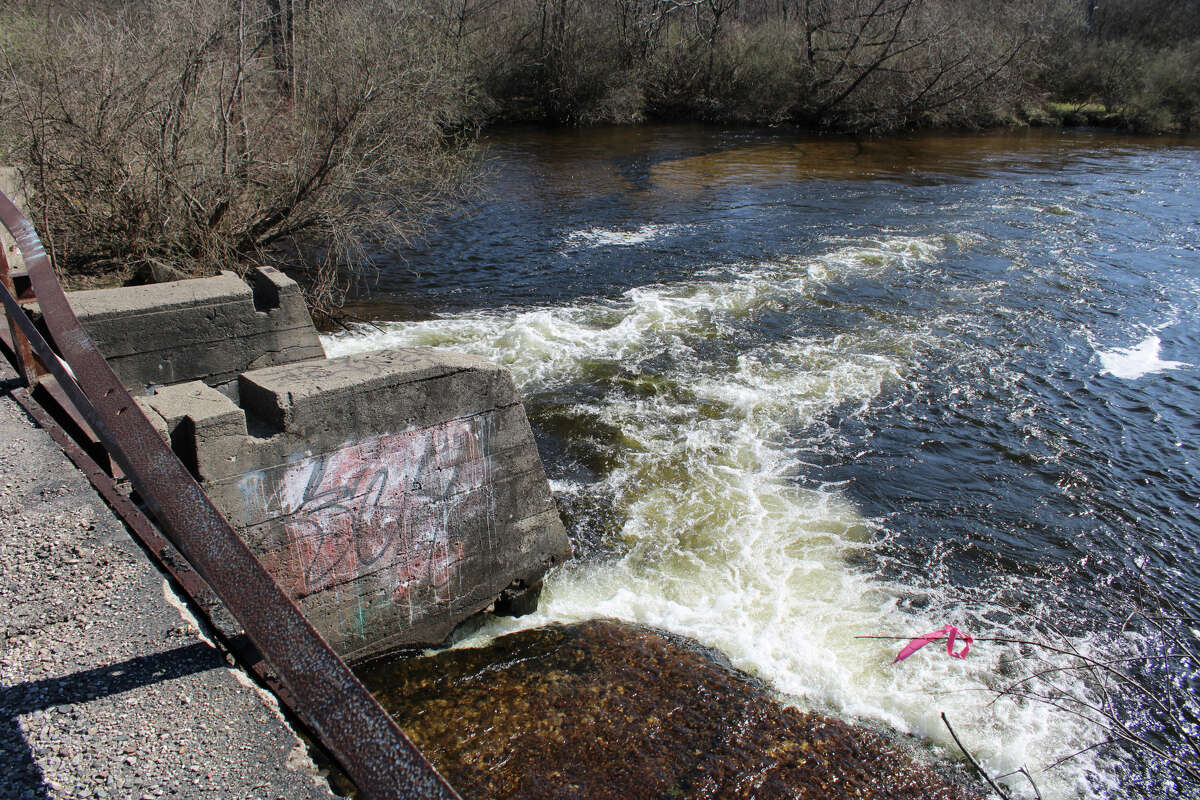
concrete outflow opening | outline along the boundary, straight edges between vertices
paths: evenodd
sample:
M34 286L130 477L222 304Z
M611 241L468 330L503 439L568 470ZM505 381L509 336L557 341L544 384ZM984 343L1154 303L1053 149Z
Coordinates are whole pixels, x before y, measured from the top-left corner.
M399 647L440 643L465 618L491 607L501 614L532 611L544 572L571 553L522 404L507 371L481 358L430 348L394 349L327 360L297 285L274 268L257 268L247 283L232 274L144 286L70 293L70 304L123 383L269 572L343 658L355 662Z

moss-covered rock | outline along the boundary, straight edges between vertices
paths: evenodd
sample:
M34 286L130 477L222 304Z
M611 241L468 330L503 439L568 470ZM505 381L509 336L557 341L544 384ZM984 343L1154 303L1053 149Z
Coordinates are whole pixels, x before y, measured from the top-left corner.
M979 797L973 790L921 763L900 742L863 727L781 705L750 678L733 670L692 640L606 619L528 630L500 638L486 647L372 662L360 671L365 681L432 762L467 799L615 798L963 798Z

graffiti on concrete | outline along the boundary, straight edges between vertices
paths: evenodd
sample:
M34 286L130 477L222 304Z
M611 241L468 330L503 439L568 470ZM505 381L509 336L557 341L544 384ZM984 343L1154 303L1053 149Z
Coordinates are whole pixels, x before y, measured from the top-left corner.
M494 548L495 501L487 448L492 428L491 414L482 414L416 430L373 437L349 443L330 453L298 460L289 466L266 495L248 492L247 499L256 496L283 531L279 548L263 554L264 563L293 599L325 592L335 592L336 602L393 606L412 616L433 606L448 604L461 594L460 578L466 558L489 558ZM362 597L364 587L370 587L370 597ZM359 612L357 627L363 627Z

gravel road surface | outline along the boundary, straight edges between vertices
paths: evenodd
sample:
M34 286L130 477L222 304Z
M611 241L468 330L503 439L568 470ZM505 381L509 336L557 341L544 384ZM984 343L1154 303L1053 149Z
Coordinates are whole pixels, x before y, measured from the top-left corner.
M306 749L280 715L274 697L261 690L204 640L159 572L138 547L124 527L44 431L38 428L7 393L16 386L9 372L0 372L0 798L333 798L325 781L316 773Z

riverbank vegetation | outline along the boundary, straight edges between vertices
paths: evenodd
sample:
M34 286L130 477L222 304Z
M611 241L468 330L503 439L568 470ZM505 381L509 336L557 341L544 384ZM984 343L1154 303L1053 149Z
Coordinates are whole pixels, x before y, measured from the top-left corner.
M935 126L981 127L1026 122L1098 122L1149 131L1192 129L1200 125L1200 2L1189 0L1000 0L457 0L424 0L432 19L457 52L468 55L463 65L478 93L477 116L572 124L635 122L646 118L765 124L787 123L818 130L868 134Z
M580 125L672 119L802 127L811 130L871 135L934 126L979 127L1016 124L1103 124L1150 132L1200 129L1200 0L751 0L357 0L319 4L296 0L39 0L19 0L0 11L4 159L22 169L36 221L61 268L83 278L235 268L251 262L279 261L303 272L317 307L335 302L346 273L416 233L430 212L462 195L470 183L473 133L483 126L511 121Z
M2 14L6 157L21 168L34 222L66 277L78 282L136 279L138 275L205 274L223 267L240 271L249 263L279 263L305 281L312 305L319 310L336 305L349 272L370 263L371 253L409 239L431 211L460 196L470 181L472 145L459 115L465 80L452 52L437 42L425 12L410 5L384 2L334 3L286 14L279 0L194 3L189 0L148 0L128 3L29 4Z

